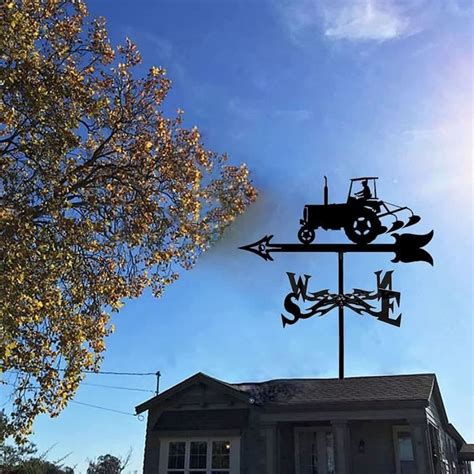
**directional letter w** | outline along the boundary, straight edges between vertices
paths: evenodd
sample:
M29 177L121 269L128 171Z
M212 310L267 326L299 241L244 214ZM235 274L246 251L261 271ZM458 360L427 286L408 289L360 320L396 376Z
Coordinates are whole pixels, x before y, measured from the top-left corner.
M287 272L287 273L293 293L297 299L301 295L304 301L305 299L306 301L308 282L311 277L310 275L304 275L304 283L300 276L296 282L295 273Z

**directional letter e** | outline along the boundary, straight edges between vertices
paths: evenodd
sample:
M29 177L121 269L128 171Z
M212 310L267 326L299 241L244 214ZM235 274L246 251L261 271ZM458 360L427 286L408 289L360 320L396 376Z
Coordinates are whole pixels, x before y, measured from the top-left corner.
M393 271L387 271L382 277L382 270L381 271L375 272L377 280L378 299L381 300L381 308L380 315L378 319L383 322L399 327L401 323L401 314L395 319L390 319L390 316L394 309L394 303L391 301L394 300L397 306L399 306L400 298L400 293L392 290L392 275Z

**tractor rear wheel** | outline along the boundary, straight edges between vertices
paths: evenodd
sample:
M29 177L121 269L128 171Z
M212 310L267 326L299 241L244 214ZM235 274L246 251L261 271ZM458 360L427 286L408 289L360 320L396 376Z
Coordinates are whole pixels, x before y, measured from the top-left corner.
M305 226L304 226L299 229L298 234L298 238L302 244L310 244L315 238L315 230L309 227Z
M345 232L348 238L353 242L357 244L367 244L373 241L381 232L381 224L380 220L372 210L364 209L359 214L351 218L350 222L344 227Z

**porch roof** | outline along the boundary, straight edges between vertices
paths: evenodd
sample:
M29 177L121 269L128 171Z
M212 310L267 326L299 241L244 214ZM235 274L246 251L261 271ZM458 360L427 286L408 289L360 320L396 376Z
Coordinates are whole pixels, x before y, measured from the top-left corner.
M474 444L469 444L465 443L461 448L459 454L460 459L464 461L474 461Z

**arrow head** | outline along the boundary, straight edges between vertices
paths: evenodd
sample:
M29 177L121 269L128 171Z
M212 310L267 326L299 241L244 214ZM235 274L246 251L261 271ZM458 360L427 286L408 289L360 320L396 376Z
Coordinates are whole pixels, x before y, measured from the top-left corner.
M273 261L273 259L268 248L270 246L270 242L274 235L269 235L271 236L266 236L254 243L244 246L238 248L244 250L254 253L262 258L266 261Z
M392 234L395 238L396 241L394 245L395 249L395 257L392 261L393 263L400 262L408 263L420 261L424 261L432 265L433 265L433 259L428 251L421 249L432 240L434 234L433 230L427 234L420 235L414 234L398 234L396 233Z

